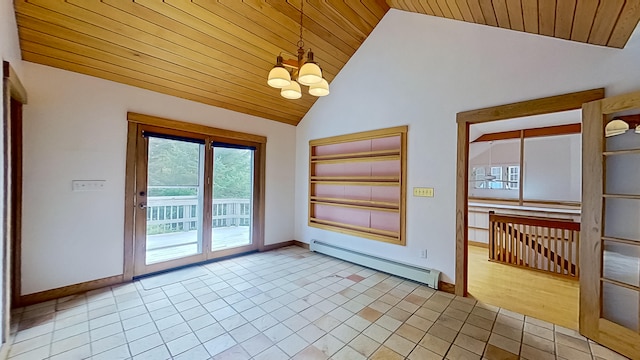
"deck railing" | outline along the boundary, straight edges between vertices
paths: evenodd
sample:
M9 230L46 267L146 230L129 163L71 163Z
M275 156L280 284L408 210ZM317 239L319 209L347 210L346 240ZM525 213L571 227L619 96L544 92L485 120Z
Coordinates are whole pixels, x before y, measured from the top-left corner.
M147 226L149 234L159 234L180 231L184 231L197 230L199 218L198 200L198 196L158 196L147 198ZM248 226L250 222L251 206L250 199L214 199L212 211L212 225L215 229L217 227L238 226Z
M580 223L569 220L530 217L511 215L502 215L489 212L489 254L490 260L538 270L574 278L579 278L579 242Z

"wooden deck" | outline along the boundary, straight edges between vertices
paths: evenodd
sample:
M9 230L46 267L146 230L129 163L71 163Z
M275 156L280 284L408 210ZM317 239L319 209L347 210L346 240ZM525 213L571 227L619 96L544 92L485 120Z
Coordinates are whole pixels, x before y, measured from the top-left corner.
M187 231L153 235L147 236L147 244L146 263L148 264L160 262L196 254L200 252L198 241L198 230ZM219 227L213 229L213 240L212 249L215 251L251 244L250 231L250 227L246 226L230 226L228 227Z
M488 261L488 249L475 246L468 246L468 294L479 301L557 324L572 329L578 329L579 291L579 282L575 280L562 278L553 275L499 263Z

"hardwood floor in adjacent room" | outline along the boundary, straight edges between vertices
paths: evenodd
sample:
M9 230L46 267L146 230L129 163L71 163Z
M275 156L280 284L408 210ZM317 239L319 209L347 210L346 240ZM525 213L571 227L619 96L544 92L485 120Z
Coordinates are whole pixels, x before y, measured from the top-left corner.
M578 329L579 293L579 281L561 278L556 276L503 264L488 261L488 249L476 246L469 246L468 253L468 293L476 300L557 324L572 329Z

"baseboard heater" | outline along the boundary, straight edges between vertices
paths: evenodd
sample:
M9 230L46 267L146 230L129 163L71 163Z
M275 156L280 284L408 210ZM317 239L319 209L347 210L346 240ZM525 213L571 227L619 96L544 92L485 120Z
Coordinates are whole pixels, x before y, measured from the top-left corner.
M423 268L362 253L332 245L316 240L311 240L310 245L310 250L376 270L408 279L425 284L434 289L438 289L440 271L432 269Z

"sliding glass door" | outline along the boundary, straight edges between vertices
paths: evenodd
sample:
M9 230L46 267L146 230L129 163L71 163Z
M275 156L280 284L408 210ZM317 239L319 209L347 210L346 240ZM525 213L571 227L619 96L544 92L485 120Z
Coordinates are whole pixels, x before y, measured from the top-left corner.
M252 239L254 216L256 146L250 144L214 141L214 137L142 126L137 147L136 174L137 202L135 218L134 275L141 275L205 261L210 259L258 249Z
M232 248L250 246L252 242L254 169L254 157L255 147L223 143L213 143L213 198L212 221L212 242L211 247L213 251L223 250Z
M202 240L202 216L204 205L204 188L202 179L204 178L204 142L148 136L148 152L146 220L146 242L145 261L146 265L197 255L203 253Z

